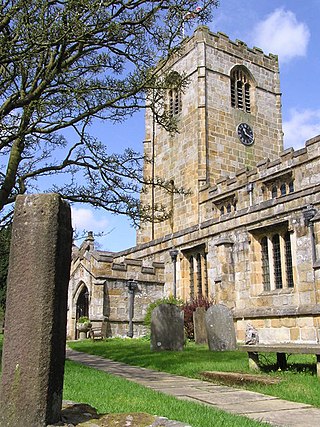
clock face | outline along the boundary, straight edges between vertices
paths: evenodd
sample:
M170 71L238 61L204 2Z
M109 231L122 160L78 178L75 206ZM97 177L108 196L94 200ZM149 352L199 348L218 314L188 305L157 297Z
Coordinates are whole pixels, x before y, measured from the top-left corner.
M237 127L237 133L240 140L243 144L248 146L253 144L254 142L254 136L252 128L247 124L245 123L240 123Z

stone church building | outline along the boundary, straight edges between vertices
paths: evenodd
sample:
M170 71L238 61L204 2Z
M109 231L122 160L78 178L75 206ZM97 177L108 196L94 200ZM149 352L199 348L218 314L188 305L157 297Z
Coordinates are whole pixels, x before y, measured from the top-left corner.
M266 55L258 48L250 48L241 41L232 41L223 33L211 33L207 27L200 27L184 43L183 52L167 65L173 76L187 75L189 84L182 92L173 88L166 93L166 108L178 121L179 134L172 135L156 124L151 112L147 110L144 153L154 161L145 165L146 176L164 178L176 187L191 190L186 194L172 194L155 187L142 194L141 199L153 206L164 203L171 211L171 218L161 223L151 222L138 231L136 247L117 253L95 250L91 232L80 248L74 248L69 291L68 335L75 338L77 317L88 314L95 327L105 323L109 336L120 336L144 334L143 319L149 302L171 293L185 301L203 295L232 309L238 340L244 341L246 325L250 323L257 328L261 342L319 342L320 328L320 135L307 141L301 150L283 149L281 102L278 59L273 55Z

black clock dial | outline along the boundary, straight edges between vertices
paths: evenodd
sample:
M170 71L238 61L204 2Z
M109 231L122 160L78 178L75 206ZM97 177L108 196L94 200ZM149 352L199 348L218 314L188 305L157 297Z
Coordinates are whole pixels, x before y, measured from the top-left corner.
M247 124L245 123L240 123L237 127L237 133L240 140L244 145L252 145L254 141L254 136L252 128Z

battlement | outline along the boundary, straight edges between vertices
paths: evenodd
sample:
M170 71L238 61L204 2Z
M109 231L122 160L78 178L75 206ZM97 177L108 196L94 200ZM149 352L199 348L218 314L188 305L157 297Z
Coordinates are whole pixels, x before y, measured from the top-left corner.
M233 175L220 178L212 188L202 190L208 192L208 199L213 201L222 199L246 186L259 182L263 185L268 185L279 179L291 176L294 178L294 169L306 163L310 165L320 157L320 135L311 139L307 140L304 147L298 150L294 150L293 148L289 148L280 153L280 157L272 161L268 159L264 159L258 162L255 167L250 169L244 168L240 169ZM295 186L295 190L303 189L306 185L316 183L316 177L318 172L309 168L311 172L305 174L296 181Z
M267 68L274 70L278 70L278 56L272 53L266 54L258 47L254 47L250 48L245 42L237 39L233 41L223 32L214 33L206 26L199 26L194 32L192 36L184 41L186 50L196 43L203 42L217 49L225 52L234 56Z

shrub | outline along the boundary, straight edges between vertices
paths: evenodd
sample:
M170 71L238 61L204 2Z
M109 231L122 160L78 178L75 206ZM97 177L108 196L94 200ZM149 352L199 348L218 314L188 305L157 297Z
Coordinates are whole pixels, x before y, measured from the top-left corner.
M193 313L197 307L203 307L207 310L208 308L214 304L214 301L206 297L200 296L198 296L198 297L194 299L183 304L184 316L184 322L186 338L189 339L194 340L194 334Z
M173 295L168 296L170 297L165 297L157 300L150 304L149 304L144 320L144 325L149 328L151 328L151 317L153 309L161 304L173 304L177 306L182 308L183 304L183 301L174 297L173 296Z
M80 316L77 322L78 323L90 323L90 321L88 317L84 316L81 317Z

